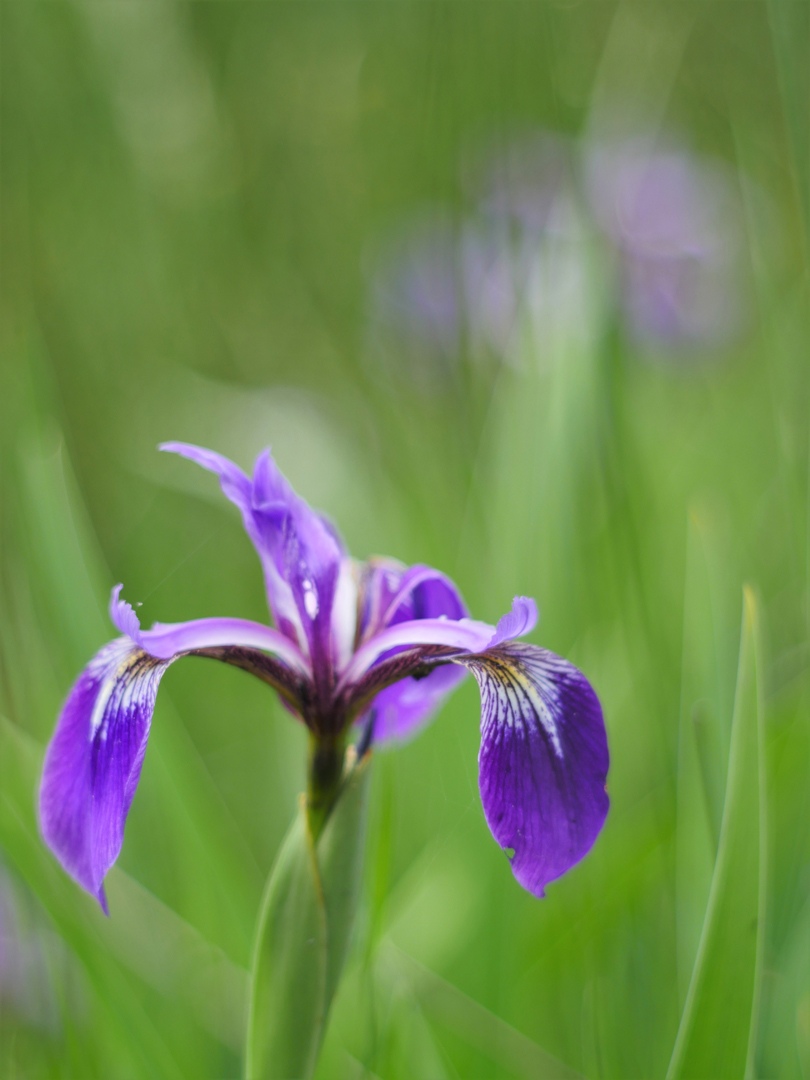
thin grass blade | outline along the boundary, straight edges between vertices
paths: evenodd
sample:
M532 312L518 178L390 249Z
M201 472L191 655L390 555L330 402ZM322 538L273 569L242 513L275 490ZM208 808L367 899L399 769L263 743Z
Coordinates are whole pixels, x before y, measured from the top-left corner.
M761 702L761 662L758 634L757 600L749 587L744 590L742 630L726 792L717 856L697 956L666 1080L752 1076L756 1038L764 932L766 844L763 745L763 712Z

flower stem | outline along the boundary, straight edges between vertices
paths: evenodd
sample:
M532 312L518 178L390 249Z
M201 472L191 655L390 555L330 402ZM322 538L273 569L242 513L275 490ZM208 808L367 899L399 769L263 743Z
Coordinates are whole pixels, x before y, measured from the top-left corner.
M307 795L307 812L313 840L317 840L329 815L339 790L343 776L346 747L345 735L334 738L320 738L310 737L308 764Z

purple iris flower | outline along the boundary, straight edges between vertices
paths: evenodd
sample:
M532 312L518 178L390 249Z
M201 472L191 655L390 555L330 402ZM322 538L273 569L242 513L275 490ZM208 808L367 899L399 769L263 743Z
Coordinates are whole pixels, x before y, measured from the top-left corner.
M42 835L67 871L107 909L103 881L121 850L125 820L139 780L159 681L170 664L185 655L210 657L241 667L269 684L312 734L315 762L322 750L341 749L353 725L360 727L359 749L409 737L433 715L442 699L469 670L478 682L482 701L479 783L486 820L497 842L510 853L512 870L520 884L535 895L589 852L609 809L605 785L609 759L601 706L589 682L573 665L542 648L515 640L533 629L537 616L534 600L518 597L496 626L470 619L456 585L437 570L376 558L360 564L348 555L333 527L294 492L266 450L258 457L252 480L222 455L186 444L167 443L160 448L185 456L218 475L224 494L237 505L262 563L275 628L237 618L209 618L142 629L132 608L120 598L121 586L113 588L109 614L122 636L104 646L83 671L68 696L46 754L40 796Z

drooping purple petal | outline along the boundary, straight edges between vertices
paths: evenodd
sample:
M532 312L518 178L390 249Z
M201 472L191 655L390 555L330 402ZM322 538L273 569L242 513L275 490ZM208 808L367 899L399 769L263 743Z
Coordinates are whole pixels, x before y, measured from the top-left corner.
M66 702L46 754L40 793L40 819L43 836L66 870L107 909L103 879L118 856L123 840L124 825L139 779L159 681L170 662L151 658L128 638L120 638L104 647L79 677Z
M482 705L479 783L486 820L499 846L512 852L511 866L518 883L540 898L547 884L563 874L589 851L605 821L608 805L605 782L610 761L600 703L587 680L572 664L537 646L514 642L494 647L476 656L453 658L471 670L480 686Z
M114 589L110 605L114 623L127 634L105 646L80 675L63 708L45 758L40 795L40 818L43 836L67 871L107 909L102 880L122 848L125 821L138 783L160 679L168 666L180 656L194 654L215 658L248 670L273 686L293 709L303 712L302 695L309 680L307 664L290 641L277 632L245 620L207 619L142 631L132 607L120 599L120 585ZM278 659L261 650L273 651Z

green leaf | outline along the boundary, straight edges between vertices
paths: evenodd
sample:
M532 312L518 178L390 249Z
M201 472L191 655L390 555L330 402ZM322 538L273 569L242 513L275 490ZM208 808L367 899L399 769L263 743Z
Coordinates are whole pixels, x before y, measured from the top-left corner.
M712 539L711 516L703 508L693 507L689 515L686 568L677 785L676 847L676 929L679 1000L680 1008L685 1002L698 949L716 858L722 814L728 748L722 717L731 711L723 706L718 666L717 629L713 598L715 581L711 572L708 547Z
M349 772L336 802L316 843L313 839L303 795L297 817L284 842L270 876L261 909L254 952L246 1050L246 1075L251 1080L310 1077L315 1067L330 1006L345 961L360 892L365 833L369 763L368 756Z
M752 589L744 588L743 621L725 800L717 856L697 955L667 1078L738 1078L752 1075L756 1036L764 933L766 840L763 739L757 606Z
M805 237L805 258L809 252L807 246L810 239L810 128L807 121L807 110L810 99L810 81L806 55L808 35L810 28L810 10L806 4L786 3L782 0L768 0L767 11L787 130L791 161L798 198L802 213Z

